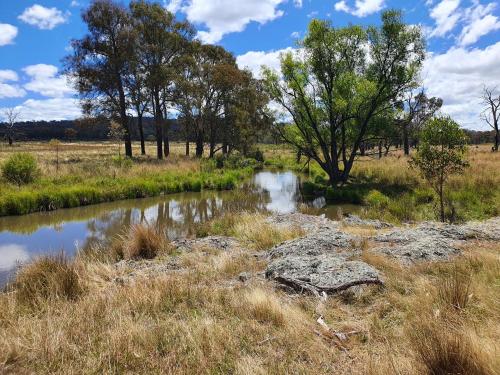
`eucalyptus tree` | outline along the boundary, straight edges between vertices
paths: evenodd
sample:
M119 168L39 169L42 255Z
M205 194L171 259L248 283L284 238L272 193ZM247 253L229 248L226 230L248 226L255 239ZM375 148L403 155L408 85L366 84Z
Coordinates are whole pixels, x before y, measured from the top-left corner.
M136 37L129 14L126 8L110 0L95 0L81 15L88 28L88 32L82 39L72 40L73 54L65 58L66 71L80 94L84 113L92 117L105 116L117 119L124 131L125 153L127 157L132 157L130 126L127 112L129 105L126 94L126 80L130 72L130 63L133 59L135 53Z
M235 66L234 57L220 46L204 45L197 41L191 43L190 53L184 58L182 73L178 76L175 84L176 90L176 103L181 114L185 126L189 127L188 133L193 134L196 145L196 157L202 157L204 149L204 143L207 138L211 146L211 157L215 151L214 147L223 111L224 97L228 89L228 74L235 74L236 70L229 71L228 68L231 64Z
M137 117L137 125L140 137L141 153L142 155L146 155L143 121L144 113L149 109L149 97L148 92L145 86L145 78L143 73L139 70L137 61L133 60L132 64L131 73L127 80L127 87L131 105L133 108Z
M495 94L493 89L485 87L483 89L482 101L485 107L480 117L493 129L495 133L494 144L491 151L497 152L499 148L500 140L500 131L499 127L500 117L500 93Z
M136 59L140 65L140 69L144 77L144 83L149 93L151 103L150 108L154 117L155 121L157 148L157 158L161 159L169 154L169 146L166 112L170 100L174 80L179 69L178 65L187 49L194 32L192 26L186 21L177 21L175 16L158 3L151 3L142 0L130 2L130 7L136 33L138 37Z
M16 125L17 121L18 120L21 113L17 108L13 107L4 110L5 123L6 131L6 135L8 142L9 146L13 145L15 130Z
M438 110L442 107L443 102L442 98L434 97L429 98L425 93L423 89L422 89L415 94L413 90L406 92L399 104L401 111L401 116L396 120L401 130L401 135L403 143L404 155L410 155L410 137L415 137L425 122L432 118Z
M419 27L406 25L403 21L401 12L392 10L382 13L382 26L363 28L357 25L334 29L328 21L314 20L310 23L306 37L300 44L297 52L285 54L281 59L281 75L267 68L263 71L267 89L272 100L279 104L293 121L293 125L279 128L282 138L304 155L316 161L328 175L330 184L346 183L360 147L376 116L393 107L396 100L405 92L416 85L416 79L425 56L425 44Z

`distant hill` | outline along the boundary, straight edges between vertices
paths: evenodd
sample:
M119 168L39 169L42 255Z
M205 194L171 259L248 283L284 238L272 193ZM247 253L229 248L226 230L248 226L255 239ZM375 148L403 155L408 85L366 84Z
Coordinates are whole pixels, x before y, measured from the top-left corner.
M52 139L56 139L68 141L72 140L85 141L107 140L109 131L107 123L95 121L91 123L74 120L66 120L64 121L36 121L20 122L15 125L15 140L38 141L43 141ZM145 139L150 139L154 137L155 132L153 118L143 118ZM169 135L171 140L182 140L181 130L176 120L168 120L170 124L170 128ZM134 140L139 140L139 134L135 119L131 119L131 126L132 136ZM0 140L4 139L6 132L5 123L0 123Z

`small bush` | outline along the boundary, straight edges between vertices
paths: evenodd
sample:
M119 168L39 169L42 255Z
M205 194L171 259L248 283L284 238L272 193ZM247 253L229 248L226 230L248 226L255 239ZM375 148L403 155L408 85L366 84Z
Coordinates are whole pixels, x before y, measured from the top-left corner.
M390 199L385 195L379 191L377 190L372 190L364 197L364 202L370 206L377 208L385 208L389 205Z
M10 182L18 185L18 186L31 183L38 177L39 172L35 158L31 155L27 153L13 153L7 160L2 167L2 174L5 179Z
M16 298L19 304L33 307L40 305L49 300L58 299L75 300L82 294L82 289L76 269L75 265L71 262L62 253L54 256L44 256L21 268L16 277L12 286L16 293Z
M265 161L263 152L259 149L256 149L252 151L246 155L250 158L254 159L259 162L263 162Z
M165 235L159 230L150 225L137 224L132 226L126 236L122 238L121 254L124 259L153 259L163 251L169 249ZM118 252L116 248L114 252Z

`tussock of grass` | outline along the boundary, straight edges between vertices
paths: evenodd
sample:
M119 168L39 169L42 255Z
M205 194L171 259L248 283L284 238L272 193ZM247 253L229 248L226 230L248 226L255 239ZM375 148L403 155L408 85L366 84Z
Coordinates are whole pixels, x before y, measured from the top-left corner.
M152 259L160 254L168 252L170 247L165 234L156 226L145 224L136 224L131 226L127 234L120 239L121 247L114 251L118 251L118 256L124 259Z
M281 242L302 236L304 233L302 229L297 227L287 228L278 228L266 222L266 216L261 214L239 213L228 213L209 222L199 225L196 231L197 235L201 237L212 235L221 235L234 237L241 241L244 245L257 250L263 250L268 249Z
M19 304L31 307L43 305L48 301L60 299L71 300L75 300L81 295L83 290L75 264L70 261L62 254L51 256L46 256L39 258L32 263L21 268L17 274L15 279L10 287L15 293L16 299Z

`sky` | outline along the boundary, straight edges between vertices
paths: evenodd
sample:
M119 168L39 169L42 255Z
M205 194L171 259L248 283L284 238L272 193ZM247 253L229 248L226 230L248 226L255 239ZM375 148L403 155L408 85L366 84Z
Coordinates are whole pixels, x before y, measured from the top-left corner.
M421 26L427 39L428 51L421 76L422 85L430 96L440 96L444 101L442 111L450 115L465 128L483 130L490 129L480 118L482 107L480 98L483 85L500 88L500 2L491 0L241 0L157 0L167 9L192 22L198 30L197 38L207 43L219 44L234 53L241 68L250 68L258 77L262 64L278 69L280 53L295 48L299 39L303 37L309 22L314 18L329 20L335 28L350 24L371 25L380 24L380 16L384 9L394 8L403 10L407 23ZM85 34L86 28L81 19L81 11L89 4L89 0L0 0L0 120L6 108L15 107L21 112L20 120L57 120L78 118L81 114L76 93L61 73L63 57L71 53L70 41Z

